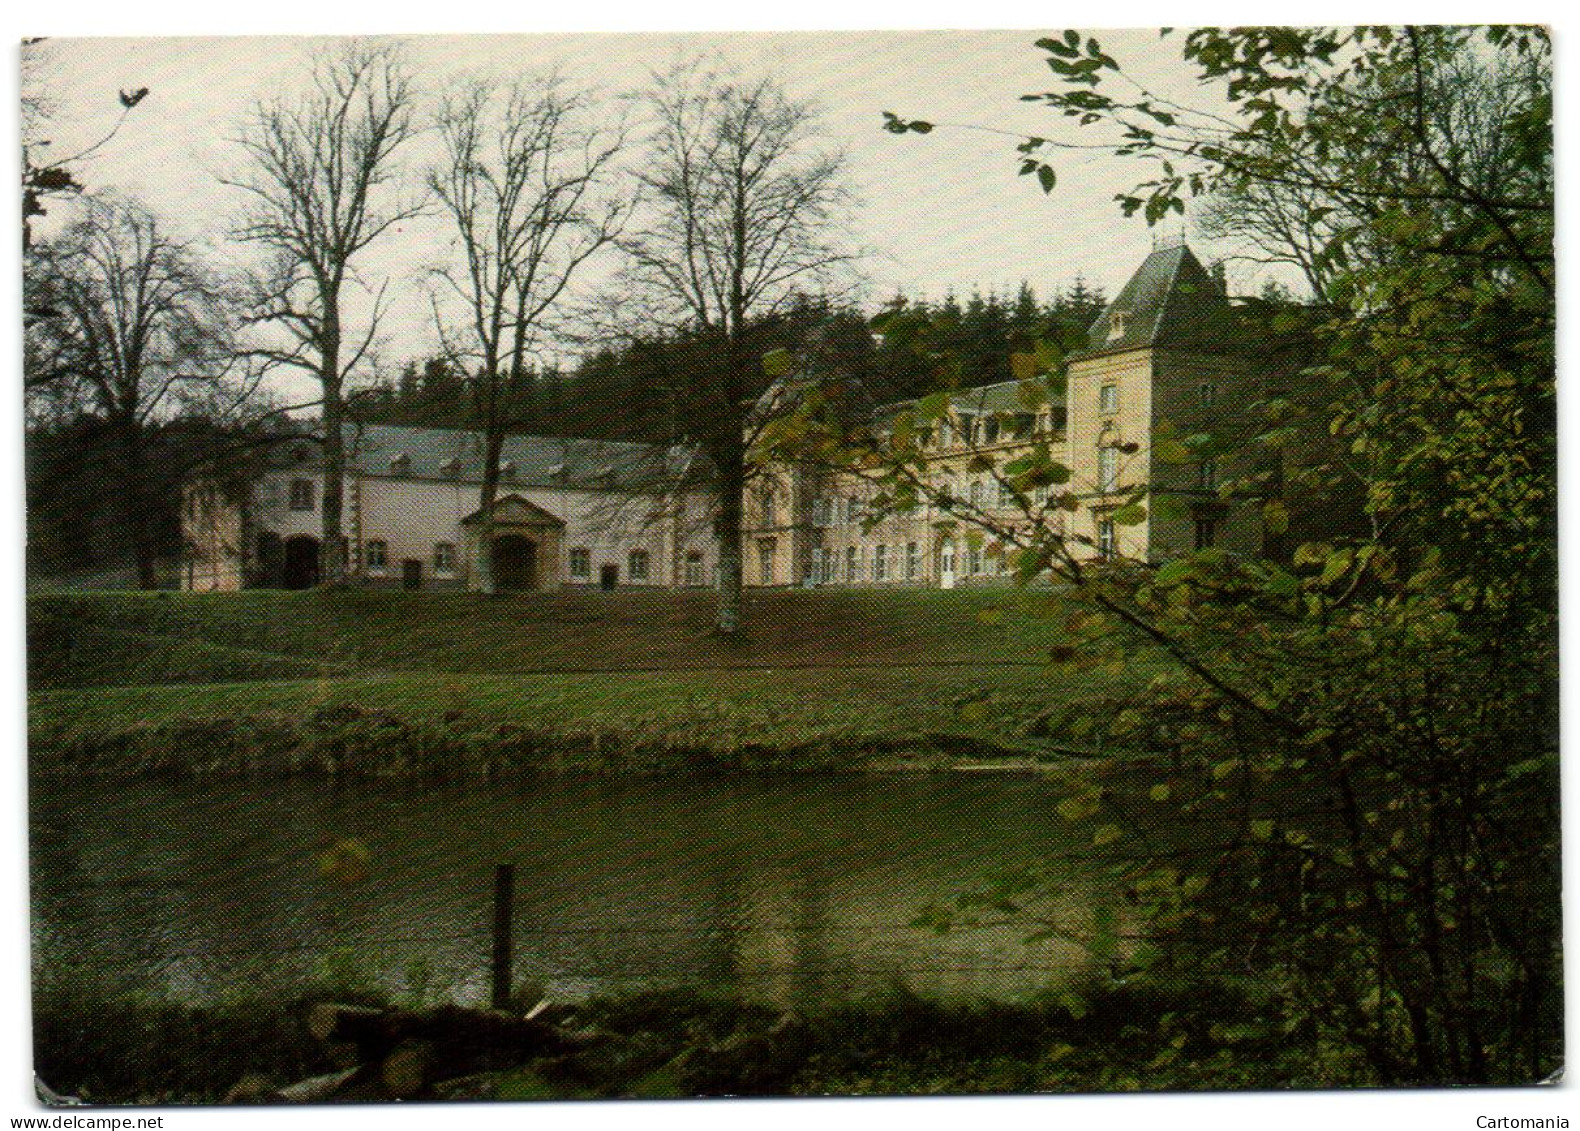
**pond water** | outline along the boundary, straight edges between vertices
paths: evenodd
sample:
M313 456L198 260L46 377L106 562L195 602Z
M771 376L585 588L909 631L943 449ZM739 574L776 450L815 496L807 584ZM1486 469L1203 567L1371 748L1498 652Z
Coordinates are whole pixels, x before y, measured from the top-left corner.
M58 978L84 968L115 984L199 1002L235 993L289 993L326 973L353 971L396 993L423 990L474 1000L486 998L492 875L497 862L516 863L515 950L518 974L565 1001L608 990L680 984L733 992L784 1006L803 1006L903 985L939 996L1014 997L1057 986L1085 972L1089 957L1068 941L1026 944L1024 925L937 934L908 925L924 905L970 886L988 872L1040 859L1062 860L1060 889L1045 910L1078 929L1091 925L1094 908L1114 909L1113 878L1054 811L1062 791L1054 782L996 774L542 781L425 790L300 782L121 785L34 783L31 811L34 975Z

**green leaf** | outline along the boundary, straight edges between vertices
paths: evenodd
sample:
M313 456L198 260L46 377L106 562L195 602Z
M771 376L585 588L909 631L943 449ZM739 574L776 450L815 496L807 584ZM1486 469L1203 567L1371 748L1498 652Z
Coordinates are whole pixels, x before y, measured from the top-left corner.
M1331 583L1347 573L1354 559L1354 550L1349 547L1341 547L1327 558L1320 577L1320 583L1326 585Z
M1152 448L1152 454L1155 459L1162 463L1174 465L1180 465L1193 462L1194 457L1191 451L1177 440L1165 439L1155 441Z
M916 411L917 418L925 423L937 420L945 416L949 410L950 396L947 391L939 391L923 397L917 402Z
M794 368L794 357L788 349L778 348L763 355L762 364L765 375L770 378L777 378L785 376L792 372Z
M1149 796L1152 801L1161 803L1168 801L1171 795L1171 787L1167 784L1158 784L1150 788Z
M1157 571L1153 584L1158 588L1166 588L1183 582L1189 579L1195 572L1194 564L1188 559L1182 558L1167 563Z
M1042 189L1045 193L1049 193L1055 187L1057 179L1055 172L1050 166L1043 164L1038 167L1037 175Z
M1057 810L1064 819L1073 823L1088 818L1097 812L1101 803L1099 795L1095 793L1083 793L1065 799L1057 804Z
M1123 834L1119 826L1114 824L1107 824L1098 828L1094 833L1092 841L1095 846L1102 847L1118 841Z
M1113 511L1107 516L1116 526L1135 526L1145 521L1147 514L1146 508L1138 504L1129 504Z
M1275 822L1270 819L1255 819L1250 822L1250 831L1252 838L1258 841L1268 841L1272 838Z

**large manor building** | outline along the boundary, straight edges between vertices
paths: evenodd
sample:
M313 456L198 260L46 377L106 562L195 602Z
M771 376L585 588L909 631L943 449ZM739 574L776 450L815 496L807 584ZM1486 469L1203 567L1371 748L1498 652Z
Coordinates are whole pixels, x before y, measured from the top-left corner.
M992 581L1006 572L1004 547L980 530L1013 531L1017 523L1055 523L1079 555L1158 561L1207 545L1250 554L1264 548L1260 510L1222 500L1216 487L1228 470L1212 459L1154 460L1153 441L1163 428L1233 441L1249 426L1246 408L1262 387L1241 353L1226 347L1231 325L1224 289L1186 247L1155 250L1090 328L1087 348L1069 357L1064 397L1027 399L1019 381L958 391L925 442L925 488L910 513L868 517L874 486L860 473L797 465L773 466L748 489L742 577L749 586L866 585L954 586ZM482 469L481 436L456 430L371 426L348 430L344 506L349 576L366 584L426 588L477 588L483 583L480 538L492 538L492 586L541 590L566 586L704 587L715 583L718 556L708 487L692 449L545 437L512 437L506 442L491 523L478 508ZM187 495L185 587L202 590L251 586L304 587L316 582L322 479L314 443L303 439L282 445L246 499L227 502L196 488ZM1072 473L1057 492L1068 506L1047 506L1047 491L1019 498L996 471L1036 444ZM1146 515L1110 517L1144 490Z

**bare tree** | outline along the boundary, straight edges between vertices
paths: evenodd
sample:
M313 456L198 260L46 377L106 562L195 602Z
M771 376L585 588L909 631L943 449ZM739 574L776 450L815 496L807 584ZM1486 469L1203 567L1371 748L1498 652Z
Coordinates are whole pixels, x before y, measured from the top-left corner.
M48 214L44 204L52 199L81 193L83 186L77 179L74 166L89 159L116 136L132 111L149 94L148 87L119 92L120 113L99 139L72 153L48 155L45 151L53 143L42 135L54 109L48 88L49 59L44 54L44 39L23 39L20 70L22 230L22 244L24 255L31 249L33 241L32 219ZM32 318L32 312L24 310L25 318Z
M716 630L728 638L740 634L743 496L749 479L762 365L749 346L751 326L785 308L797 295L817 290L854 258L841 241L849 198L842 155L818 144L815 109L789 98L772 79L745 82L689 64L657 77L646 99L655 120L652 150L641 175L653 199L652 214L625 245L631 256L628 284L665 328L699 347L682 395L692 437L715 466L720 577Z
M469 374L473 416L485 439L485 454L480 503L484 517L476 564L481 588L493 590L491 510L498 488L501 451L508 428L520 415L531 378L530 363L544 337L553 333L555 311L581 267L618 236L630 211L630 202L608 192L612 164L625 143L624 130L593 125L587 96L568 92L553 78L500 88L478 83L443 104L438 119L444 154L429 175L429 187L454 225L460 264L437 272L446 293L460 300L465 315L455 335L440 327L447 356Z
M190 247L166 237L150 212L129 201L104 196L85 198L83 217L47 245L35 248L26 281L29 305L49 313L28 325L25 380L31 394L65 400L102 421L112 448L114 481L141 588L155 587L157 549L151 520L160 501L150 497L147 440L151 423L172 410L190 392L214 387L235 362L226 293Z
M255 322L284 330L289 346L258 351L271 361L312 372L322 387L323 477L320 577L331 584L344 576L346 552L342 526L344 463L343 434L345 383L373 343L384 307L382 286L374 293L373 308L361 340L347 332L344 303L349 286L363 285L352 267L363 251L390 228L417 213L417 206L381 199L394 175L392 156L414 133L411 86L397 49L387 44L354 42L314 60L311 89L305 96L259 105L238 141L252 163L247 177L229 182L253 195L253 211L238 235L271 251L273 267L261 282Z

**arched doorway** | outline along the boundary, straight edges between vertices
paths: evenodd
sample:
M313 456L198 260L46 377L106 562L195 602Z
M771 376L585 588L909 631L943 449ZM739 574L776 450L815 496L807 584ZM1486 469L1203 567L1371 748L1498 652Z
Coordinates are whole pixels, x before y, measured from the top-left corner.
M536 583L536 544L531 540L518 534L503 534L495 537L492 543L492 575L496 589L504 590L522 590L534 588Z
M310 588L317 584L319 575L319 540L309 535L296 535L285 540L282 582L284 588L297 590Z

